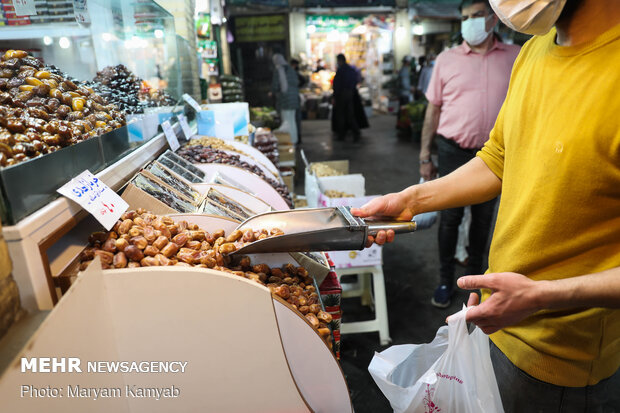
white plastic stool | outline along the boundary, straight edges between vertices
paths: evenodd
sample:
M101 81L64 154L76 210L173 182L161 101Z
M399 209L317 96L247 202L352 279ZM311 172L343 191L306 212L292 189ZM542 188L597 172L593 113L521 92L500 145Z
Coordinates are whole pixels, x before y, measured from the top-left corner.
M358 275L357 282L352 284L346 283L342 284L342 298L355 297L361 297L362 305L374 307L375 317L373 320L345 323L341 323L341 334L357 333L378 331L381 345L386 345L390 343L391 339L389 335L388 314L383 271L381 264L376 266L344 268L335 269L339 279L343 276L356 274ZM374 298L370 285L370 279L371 275L374 292Z

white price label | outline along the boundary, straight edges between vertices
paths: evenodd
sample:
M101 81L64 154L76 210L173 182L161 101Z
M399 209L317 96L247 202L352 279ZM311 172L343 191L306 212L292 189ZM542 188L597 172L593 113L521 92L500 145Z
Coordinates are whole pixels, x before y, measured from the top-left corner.
M186 118L184 115L181 114L177 116L183 132L187 140L192 139L190 138L194 135L193 134Z
M13 0L13 6L15 10L15 16L28 16L37 14L34 0Z
M129 207L125 201L98 178L93 175L90 171L86 170L56 191L77 203L91 214L109 231L121 216Z
M182 96L185 101L196 111L199 112L202 110L200 106L193 97L186 93L185 92Z
M161 125L166 138L170 147L172 151L175 151L180 148L180 144L176 135L169 121L164 121Z

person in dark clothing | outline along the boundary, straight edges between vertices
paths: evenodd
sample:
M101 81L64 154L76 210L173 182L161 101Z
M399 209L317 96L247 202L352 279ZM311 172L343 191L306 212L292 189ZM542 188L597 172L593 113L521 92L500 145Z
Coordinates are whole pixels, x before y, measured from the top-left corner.
M360 137L360 128L368 128L368 123L357 87L359 80L359 74L351 65L347 64L345 56L342 54L337 55L337 62L338 68L333 81L333 99L332 122L332 130L336 135L339 140L343 140L348 130L353 132L355 142L359 141Z
M291 59L290 64L291 68L296 72L298 79L298 87L300 89L308 83L308 78L300 73L299 66L300 62L296 59ZM297 126L298 143L302 143L301 124L302 116L302 112L301 105L300 103L300 107L296 109L295 117ZM301 104L301 98L299 98L300 102Z

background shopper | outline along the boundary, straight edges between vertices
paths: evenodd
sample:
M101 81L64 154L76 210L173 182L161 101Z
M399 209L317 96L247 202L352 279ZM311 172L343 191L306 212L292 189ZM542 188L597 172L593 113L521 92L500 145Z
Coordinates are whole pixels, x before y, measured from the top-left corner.
M460 46L443 52L438 56L426 95L429 102L424 122L420 155L420 175L427 180L434 178L436 173L445 176L471 160L487 140L507 91L512 66L519 51L519 46L503 44L492 32L498 20L486 0L468 0L461 4L463 42ZM450 306L454 283L455 257L459 226L463 217L464 208L460 207L441 211L438 236L440 268L439 284L432 299L432 305L443 308ZM479 274L483 269L483 256L486 250L495 206L495 199L471 206L472 218L469 233L469 258L466 270L468 274ZM437 144L438 158L438 169L431 160L431 146L434 140Z
M300 107L298 80L297 72L288 65L282 54L274 54L272 58L275 69L272 80L272 92L276 100L276 109L281 115L282 120L287 122L292 141L295 145L298 141L295 113Z
M360 129L368 127L368 123L357 88L360 78L358 71L347 63L345 56L342 54L337 55L337 62L338 68L333 81L333 98L332 121L332 130L336 135L339 140L343 140L349 129L353 134L355 143L360 140Z

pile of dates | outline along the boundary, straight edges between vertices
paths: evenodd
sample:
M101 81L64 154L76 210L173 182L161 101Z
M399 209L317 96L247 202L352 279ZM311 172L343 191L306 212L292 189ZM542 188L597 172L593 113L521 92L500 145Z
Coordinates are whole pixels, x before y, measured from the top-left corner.
M141 89L142 81L139 77L135 76L126 66L120 64L116 66L108 66L98 72L93 81L101 85L114 91L113 95L108 98L116 103L128 114L143 113L147 103L141 102L139 97Z
M41 61L20 50L9 50L0 58L0 166L10 166L111 131L125 124L124 114L114 105L107 102L91 88L84 87L47 69Z
M264 173L258 166L248 164L247 162L241 161L239 155L233 155L209 146L195 145L187 145L179 150L177 154L193 163L219 163L239 167L255 174L259 176L273 187L284 199L291 208L293 205L291 196L287 186L268 177Z
M154 266L191 266L203 268L210 268L252 280L269 288L271 292L285 300L295 309L303 315L329 345L330 330L327 326L332 320L331 315L321 310L318 293L309 274L305 268L287 264L280 268L271 268L265 264L253 264L248 256L231 258L228 254L249 242L283 234L281 230L248 230L244 232L236 230L227 236L224 230L217 230L211 233L185 221L175 223L172 218L165 216L157 216L142 209L125 212L110 232L94 232L89 238L89 244L80 255L80 269L84 270L99 255L103 269L122 268L132 268Z
M109 66L98 72L96 76L91 83L93 89L100 91L112 102L116 104L128 114L136 114L143 113L146 107L172 106L176 103L174 99L163 90L159 90L149 87L147 83L134 74L125 66L121 64L116 66ZM114 93L106 93L111 90Z

